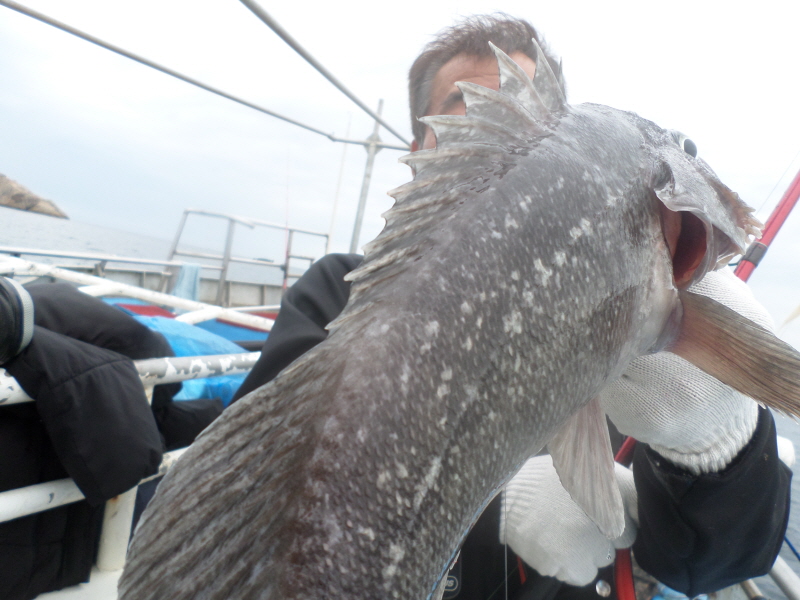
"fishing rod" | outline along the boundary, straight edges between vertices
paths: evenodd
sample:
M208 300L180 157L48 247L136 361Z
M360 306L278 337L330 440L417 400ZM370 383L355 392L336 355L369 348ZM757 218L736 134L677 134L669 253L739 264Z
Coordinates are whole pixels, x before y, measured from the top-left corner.
M765 255L769 246L788 217L800 197L800 170L798 172L766 222L761 238L751 244L740 260L734 272L741 280L746 282Z

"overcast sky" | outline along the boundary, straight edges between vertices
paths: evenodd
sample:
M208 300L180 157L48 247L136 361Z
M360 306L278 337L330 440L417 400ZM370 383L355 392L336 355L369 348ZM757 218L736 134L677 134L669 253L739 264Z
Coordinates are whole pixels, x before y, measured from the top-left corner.
M346 147L197 89L0 6L0 171L60 206L73 219L171 239L184 207L229 212L321 231L330 229L338 190L339 202L332 237L334 251L348 250L366 155L362 147ZM374 108L382 97L385 117L410 140L406 90L406 70L431 35L460 16L499 10L531 20L563 61L571 103L597 102L636 112L665 126L682 130L698 144L700 155L765 219L800 166L799 58L796 24L800 19L800 2L765 0L741 7L729 2L576 2L416 0L401 2L265 2L261 5L362 100ZM371 120L327 82L237 0L25 0L27 6L195 78L323 130L362 139L372 132ZM750 283L779 323L800 301L800 215L793 215ZM385 149L378 154L360 245L377 235L383 225L379 215L391 205L385 192L409 179L408 168L397 163L400 152ZM783 331L787 338L800 347L800 325ZM381 139L396 142L384 129Z

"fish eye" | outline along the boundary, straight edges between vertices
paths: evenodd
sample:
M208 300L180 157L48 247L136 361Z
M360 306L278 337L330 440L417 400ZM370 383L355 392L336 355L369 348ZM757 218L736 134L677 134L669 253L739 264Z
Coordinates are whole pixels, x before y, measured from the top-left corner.
M692 140L688 138L684 138L682 141L682 147L685 152L693 157L697 157L697 146Z
M693 157L697 158L697 147L695 143L685 135L678 131L674 130L670 132L673 139L685 152Z

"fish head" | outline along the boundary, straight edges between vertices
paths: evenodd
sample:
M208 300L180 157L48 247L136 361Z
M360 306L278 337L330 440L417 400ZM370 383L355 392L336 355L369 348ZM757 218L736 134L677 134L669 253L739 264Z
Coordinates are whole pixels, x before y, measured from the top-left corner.
M697 147L690 139L680 132L645 126L642 133L652 146L651 189L662 204L662 227L671 254L673 278L676 288L683 290L700 281L705 274L726 265L734 255L743 254L751 237L759 237L762 224L752 216L753 209L745 204L738 195L722 182L708 164L697 156Z
M659 352L672 346L680 332L683 319L683 306L679 299L679 294L704 278L706 274L727 265L732 257L744 252L749 240L760 235L762 224L752 216L753 210L739 196L723 183L709 165L697 155L697 146L685 135L677 131L664 129L637 115L627 113L640 131L648 157L647 186L659 209L663 241L667 251L668 265L656 261L652 287L652 310L654 314L660 312L660 317L649 321L651 344L640 349L646 353ZM648 334L646 326L641 333L644 340Z

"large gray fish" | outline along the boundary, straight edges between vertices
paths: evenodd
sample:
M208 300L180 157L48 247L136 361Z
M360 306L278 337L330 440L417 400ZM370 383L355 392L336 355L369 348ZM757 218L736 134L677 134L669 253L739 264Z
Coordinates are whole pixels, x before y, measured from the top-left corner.
M703 162L686 153L672 134L635 115L597 105L567 106L545 60L540 61L533 82L499 50L500 91L462 83L468 115L427 118L437 137L437 148L405 157L417 176L397 191L382 234L367 247L366 262L349 276L353 282L350 300L326 341L284 370L278 378L234 405L198 439L161 484L134 537L120 587L122 600L235 599L427 599L441 594L443 577L462 539L483 508L526 459L548 444L568 488L609 536L622 530L622 507L613 480L605 423L594 397L638 355L669 347L723 379L749 361L763 361L733 382L743 392L781 409L796 409L800 384L786 368L787 360L799 374L797 354L712 300L681 291L744 246L757 227L748 210ZM725 336L726 355L718 360L713 336ZM767 364L775 377L760 378ZM771 343L766 353L748 350Z

